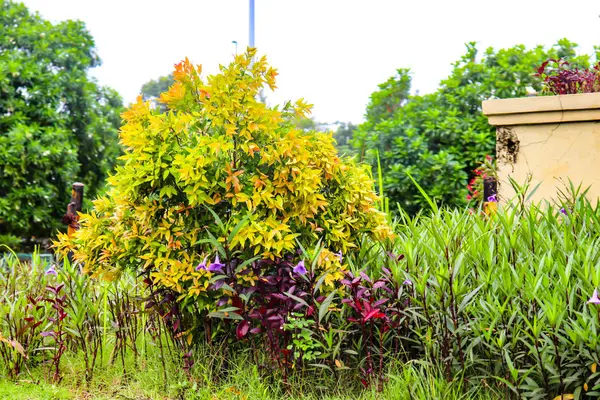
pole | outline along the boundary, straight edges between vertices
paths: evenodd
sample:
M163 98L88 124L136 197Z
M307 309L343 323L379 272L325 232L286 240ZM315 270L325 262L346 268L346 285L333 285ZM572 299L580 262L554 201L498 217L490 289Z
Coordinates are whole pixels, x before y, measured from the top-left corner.
M82 183L77 182L72 185L71 202L68 204L67 211L62 220L64 224L68 225L68 236L72 236L79 227L79 217L78 213L82 211L82 207L84 187Z
M255 0L249 0L249 47L254 48L255 46Z
M484 180L483 201L485 213L489 215L494 214L497 210L498 206L497 189L497 182L495 178L491 177L486 177Z

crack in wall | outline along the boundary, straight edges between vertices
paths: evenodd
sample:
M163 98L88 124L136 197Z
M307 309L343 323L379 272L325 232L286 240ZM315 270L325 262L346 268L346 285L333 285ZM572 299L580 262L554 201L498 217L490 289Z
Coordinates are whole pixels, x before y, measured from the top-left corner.
M523 149L533 145L544 145L548 143L548 142L552 137L555 132L560 126L563 122L558 122L555 128L553 128L546 138L546 139L538 141L525 144L519 147Z
M518 135L514 132L512 128L505 126L501 126L497 127L497 144L496 148L497 154L497 160L501 163L511 165L513 173L514 171L514 166L517 162L517 157L520 150L533 145L546 145L553 136L557 129L563 124L565 115L561 97L557 96L560 108L561 114L560 120L544 140L521 145ZM526 164L529 171L532 172L532 171L525 156L523 155ZM561 158L568 153L574 142L573 142L567 151ZM540 165L535 165L536 170Z
M561 120L557 124L551 131L545 141L543 141L540 143L542 146L547 144L550 139L551 139L558 128L563 124L564 120L564 115L565 115L563 106L562 101L560 95L556 98L558 99L561 111ZM559 161L568 153L575 142L573 141L565 153L561 156L557 162ZM533 170L527 166L531 174L533 171L537 171L538 168L542 165L543 161L535 166ZM581 132L577 139L578 140L582 132ZM530 143L533 144L535 143Z

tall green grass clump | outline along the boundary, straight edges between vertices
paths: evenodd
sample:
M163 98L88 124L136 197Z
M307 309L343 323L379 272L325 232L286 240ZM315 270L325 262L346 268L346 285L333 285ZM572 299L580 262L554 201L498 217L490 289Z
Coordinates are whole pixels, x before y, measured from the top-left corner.
M563 394L573 394L575 398L600 396L599 345L600 300L596 292L600 282L600 213L576 189L573 194L558 205L524 205L525 196L521 196L494 215L487 216L473 210L453 210L433 208L431 213L412 218L403 213L396 229L398 236L394 253L398 255L389 267L398 281L402 280L409 288L405 308L399 321L406 329L407 335L400 338L406 357L424 359L442 368L449 381L460 374L468 385L490 385L502 390L504 398L550 398ZM378 276L379 264L372 262L367 274Z

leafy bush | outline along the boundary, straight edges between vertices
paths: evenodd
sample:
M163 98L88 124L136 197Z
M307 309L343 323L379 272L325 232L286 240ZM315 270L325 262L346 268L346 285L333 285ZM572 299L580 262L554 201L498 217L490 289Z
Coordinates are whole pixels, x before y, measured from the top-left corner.
M555 47L547 50L540 46L530 50L521 45L496 51L490 48L480 55L474 43L467 45L467 53L454 64L450 76L441 82L440 87L435 93L424 95L410 95L410 76L408 70L399 69L396 75L380 86L380 90L373 93L366 112L366 120L354 134L353 143L360 157L376 168L380 159L384 180L384 189L395 211L397 203L409 213L414 214L427 205L408 177L409 172L429 194L441 203L451 206L466 206L466 186L474 171L487 155L495 153L495 129L489 125L481 110L482 101L493 97L500 98L524 97L530 91L541 91L541 78L534 76L535 70L547 58L566 58L575 66L585 67L589 65L588 56L575 56L576 45L563 39Z
M600 63L596 64L592 69L586 68L580 69L576 67L571 69L570 63L564 60L549 59L538 67L536 76L539 76L543 82L543 93L548 94L560 95L565 94L592 93L600 91Z
M94 48L94 42L83 23L76 21L66 21L54 25L35 14L31 14L23 4L4 1L0 5L0 20L3 30L0 40L0 233L27 236L47 236L59 223L69 197L69 186L76 181L85 182L87 195L95 196L102 187L105 178L114 165L119 152L117 130L120 123L121 99L115 91L98 86L87 74L87 70L101 64Z
M214 298L207 289L221 276L231 279L225 287L238 283L250 288L264 277L283 273L280 269L300 260L296 252L299 245L310 249L319 241L323 246L317 269L341 279L343 268L334 252L352 253L364 234L383 240L391 235L385 215L377 210L373 184L365 168L338 157L330 134L298 130L293 120L309 111L309 107L301 101L271 109L256 99L264 83L274 89L276 72L267 65L264 58L254 61L255 51L251 50L204 82L200 75L201 69L185 61L177 65L174 73L175 83L161 98L170 110L153 109L140 99L124 115L125 123L120 132L125 152L123 164L109 180L110 186L107 195L96 200L92 212L81 217L81 229L73 240L63 237L58 246L64 250L73 249L75 259L84 264L88 271L110 273L129 268L148 275L157 287L172 290L194 310L215 310L219 297Z

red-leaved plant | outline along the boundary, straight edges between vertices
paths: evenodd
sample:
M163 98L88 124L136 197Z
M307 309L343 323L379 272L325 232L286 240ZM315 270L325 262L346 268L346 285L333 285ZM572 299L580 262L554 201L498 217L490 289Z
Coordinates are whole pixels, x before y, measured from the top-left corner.
M473 171L474 175L467 185L468 194L467 195L467 200L474 202L497 201L494 199L484 199L484 183L485 179L490 177L497 180L497 171L494 159L488 155L480 166Z
M347 328L350 332L355 331L358 340L363 346L364 354L364 365L360 367L361 383L368 388L372 383L377 383L377 389L381 391L386 378L384 373L385 361L390 356L388 348L397 355L400 343L391 343L389 333L393 330L399 331L405 314L403 310L410 305L410 298L402 293L411 292L412 282L408 279L400 286L389 269L381 267L381 278L374 280L362 271L356 276L349 272L341 282L346 288L346 297L342 299L342 303L347 304L351 310L347 320L349 324ZM404 256L391 254L390 257L400 261Z
M543 82L543 93L556 95L588 93L600 92L600 62L591 68L580 69L576 67L572 68L568 61L560 59L549 59L539 66L535 75L541 78Z

